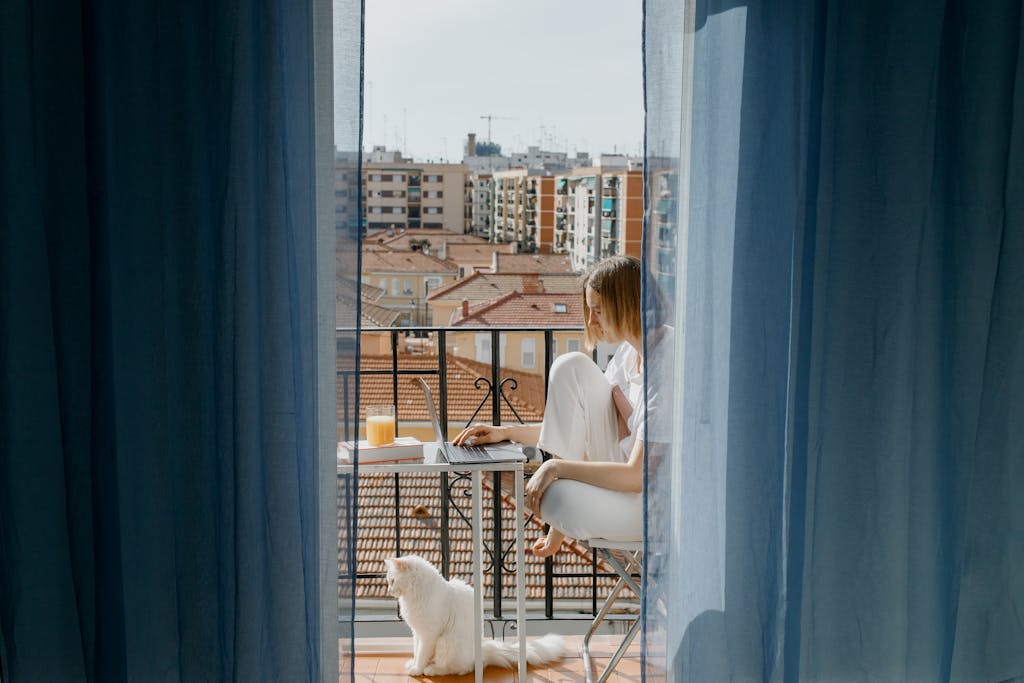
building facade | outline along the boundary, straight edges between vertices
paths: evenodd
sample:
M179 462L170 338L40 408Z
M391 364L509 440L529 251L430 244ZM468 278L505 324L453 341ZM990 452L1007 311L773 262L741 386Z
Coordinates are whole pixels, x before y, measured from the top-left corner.
M426 299L434 290L439 290L455 281L458 274L458 268L452 263L418 251L394 251L369 249L363 252L362 282L379 288L384 291L375 303L386 308L401 312L398 322L399 326L426 326L432 324L432 315Z
M394 162L382 161L368 161L363 167L364 208L365 226L370 231L384 229L396 230L424 228L463 233L471 230L471 190L467 187L468 173L464 164L416 163L403 160Z
M518 251L525 253L551 253L554 242L555 220L555 177L541 172L531 172L524 168L494 173L494 214L491 240L496 243L515 243Z
M599 167L579 168L569 173L555 177L554 227L552 242L554 252L571 254L573 270L583 270L601 259L614 255L640 256L643 224L643 171L634 168L614 167L610 168Z

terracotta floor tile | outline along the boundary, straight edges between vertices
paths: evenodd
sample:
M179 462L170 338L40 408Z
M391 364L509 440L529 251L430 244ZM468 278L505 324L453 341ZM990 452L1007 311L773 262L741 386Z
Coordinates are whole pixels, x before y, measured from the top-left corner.
M360 657L356 656L353 661L352 668L356 675L365 674L373 675L376 671L379 663L379 658L375 657Z
M409 677L405 672L404 665L410 654L372 655L357 656L353 665L358 683L475 683L473 673L460 676ZM582 636L567 636L566 640L567 656L562 660L546 667L531 667L528 672L528 683L583 683L585 679L581 650ZM609 679L609 683L640 683L640 661L639 638L630 647L627 655L619 663L614 674ZM606 663L621 640L621 636L596 636L592 642L592 652L599 669ZM484 677L485 683L517 683L517 670L508 670L495 667L487 667ZM347 673L339 683L348 683Z
M538 683L580 683L585 681L585 677L582 666L582 660L576 659L569 659L549 666L542 669L531 670L531 681Z

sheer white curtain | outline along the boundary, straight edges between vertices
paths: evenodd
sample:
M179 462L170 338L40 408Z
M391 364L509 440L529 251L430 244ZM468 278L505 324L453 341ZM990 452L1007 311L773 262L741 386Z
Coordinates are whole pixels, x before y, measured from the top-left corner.
M645 241L647 340L666 324L674 328L674 351L648 360L663 370L646 375L673 403L648 453L646 531L648 543L644 628L648 679L782 681L1003 681L1024 677L1024 626L1018 616L1024 593L1024 430L1010 407L1024 404L1024 301L1017 293L1024 273L1024 116L1021 7L1016 1L967 5L919 1L888 4L816 2L772 6L736 0L679 3L647 0L645 22L648 220Z

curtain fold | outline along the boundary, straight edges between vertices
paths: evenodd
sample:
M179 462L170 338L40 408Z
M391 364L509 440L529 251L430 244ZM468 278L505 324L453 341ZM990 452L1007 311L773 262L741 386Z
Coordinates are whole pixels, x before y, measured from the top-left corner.
M675 396L676 430L648 462L648 561L645 626L648 677L678 680L1002 681L1024 676L1024 627L1016 615L1024 599L1024 435L1011 407L1024 403L1024 304L1016 294L1024 278L1022 22L1017 2L798 3L776 8L737 0L686 4L647 0L646 17L648 223L645 256L647 289L666 302L676 333L673 380L662 380Z
M317 338L313 3L218 1L167 5L113 1L86 4L51 0L4 3L0 45L2 235L0 239L3 393L0 444L0 665L4 680L321 680L321 600L316 342Z

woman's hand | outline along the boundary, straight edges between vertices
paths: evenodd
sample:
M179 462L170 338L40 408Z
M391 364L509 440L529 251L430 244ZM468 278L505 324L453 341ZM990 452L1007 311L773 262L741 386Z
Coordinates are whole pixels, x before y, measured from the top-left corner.
M533 555L539 558L545 558L558 552L562 544L564 538L564 534L556 529L551 528L547 535L541 536L533 543L532 548Z
M495 426L483 424L475 424L466 428L453 439L452 443L457 446L476 446L504 441L509 439L505 434L506 428L502 426L495 427Z
M539 515L541 506L541 501L548 487L559 478L557 471L559 460L553 459L543 463L530 478L525 489L524 501L528 509Z

